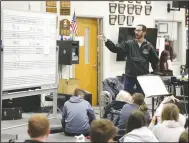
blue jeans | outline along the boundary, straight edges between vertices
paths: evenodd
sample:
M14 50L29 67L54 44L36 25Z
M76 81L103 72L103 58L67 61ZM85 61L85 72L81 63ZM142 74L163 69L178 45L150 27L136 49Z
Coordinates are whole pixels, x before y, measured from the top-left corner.
M141 93L144 94L144 93L137 79L137 77L130 77L126 76L124 82L124 90L130 93L131 95L137 92L137 93ZM137 86L136 87L136 88L133 87Z

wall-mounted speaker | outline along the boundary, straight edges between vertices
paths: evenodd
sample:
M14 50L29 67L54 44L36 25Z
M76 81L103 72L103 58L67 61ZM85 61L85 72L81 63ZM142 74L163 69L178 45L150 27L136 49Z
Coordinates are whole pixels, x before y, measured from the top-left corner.
M175 8L188 8L189 2L189 1L173 1L172 3L172 7Z
M66 65L79 64L79 41L70 41L64 40L66 41L62 40L58 40L57 43L58 48L59 46L59 64L62 65Z

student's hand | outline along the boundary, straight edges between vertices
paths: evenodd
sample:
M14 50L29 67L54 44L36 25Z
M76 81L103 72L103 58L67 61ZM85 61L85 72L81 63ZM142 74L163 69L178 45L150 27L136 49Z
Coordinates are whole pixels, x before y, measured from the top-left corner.
M98 39L106 42L107 40L105 36L103 35L105 34L102 34L97 36Z
M153 119L152 117L151 123L155 125L157 121L157 116L153 116Z
M179 102L180 100L176 98L175 98L172 94L171 99L175 104L175 102Z

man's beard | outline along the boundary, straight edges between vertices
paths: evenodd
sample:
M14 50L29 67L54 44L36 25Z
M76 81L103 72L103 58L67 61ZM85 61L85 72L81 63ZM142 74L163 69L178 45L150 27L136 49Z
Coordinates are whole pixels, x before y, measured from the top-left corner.
M140 39L144 36L141 35L135 35L136 39Z

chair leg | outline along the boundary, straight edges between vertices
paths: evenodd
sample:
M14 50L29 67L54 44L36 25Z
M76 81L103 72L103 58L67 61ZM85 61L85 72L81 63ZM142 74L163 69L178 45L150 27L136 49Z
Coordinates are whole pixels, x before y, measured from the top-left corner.
M47 118L53 110L53 108L52 108L47 115Z
M61 115L63 115L61 109L57 107L57 108Z
M184 86L182 85L181 87L184 99L184 105L185 109L185 113L188 117L187 106L186 103L187 105L186 100L186 96L185 98L186 94L185 96Z
M52 113L53 109L54 108L52 108L47 115L47 117ZM57 107L57 108L61 115L63 115L61 110L59 110L61 109Z

